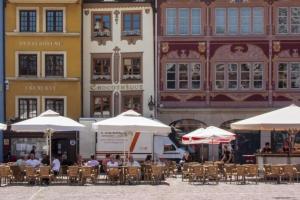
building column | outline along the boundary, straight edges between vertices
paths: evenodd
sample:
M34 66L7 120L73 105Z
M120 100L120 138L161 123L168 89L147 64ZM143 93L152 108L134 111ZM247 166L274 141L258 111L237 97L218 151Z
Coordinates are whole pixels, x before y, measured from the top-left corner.
M261 134L260 139L261 137L260 142L260 148L263 148L264 147L266 142L269 142L271 145L271 132L269 131L261 131Z

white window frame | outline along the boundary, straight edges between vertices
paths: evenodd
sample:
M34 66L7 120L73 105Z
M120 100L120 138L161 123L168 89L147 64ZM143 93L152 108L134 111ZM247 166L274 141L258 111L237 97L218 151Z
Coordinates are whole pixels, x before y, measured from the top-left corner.
M16 51L15 54L15 74L16 78L39 78L40 76L40 52L38 51ZM19 55L21 54L36 54L37 56L37 76L24 76L20 77L19 72Z
M37 101L37 117L40 113L40 96L15 96L15 115L18 119L19 115L19 99L36 99Z
M35 33L39 32L39 7L16 7L16 27L15 32L24 33L24 34L29 33ZM36 12L36 32L20 32L20 11L22 11L23 10L35 10Z
M202 62L166 62L165 65L165 89L171 91L173 90L184 91L190 90L195 91L199 91L204 89L202 87L203 83L203 79L202 75L203 67ZM180 75L179 66L181 64L187 64L187 65L188 87L186 88L179 88L180 78L179 80ZM192 88L192 71L191 69L192 65L196 65L194 64L199 64L200 66L200 87L198 88ZM167 76L168 76L167 69L167 65L172 65L175 64L175 88L168 88L167 85L168 81Z
M214 81L213 86L214 90L219 91L225 90L232 91L260 91L265 89L264 83L263 83L265 71L265 63L261 61L256 61L258 62L253 61L243 62L244 61L238 62L229 62L225 61L227 62L218 62L214 63ZM250 88L241 88L241 80L242 82L241 75L241 64L250 64L250 80L249 78L250 84ZM262 87L260 88L254 88L254 80L253 65L256 64L262 64L263 69L262 72ZM230 64L237 64L237 88L229 88L229 71L228 69ZM224 88L217 88L216 85L216 80L217 82L216 75L216 71L217 73L216 66L220 64L222 64L225 66L224 73L225 77L224 78Z
M44 33L53 34L65 33L67 32L66 25L66 7L44 7L43 10L43 31ZM63 12L63 32L47 32L46 29L47 20L46 11L48 11L49 10L62 10Z
M291 65L297 63L295 64L300 64L300 60L299 62L295 61L289 61L291 62L284 61L280 61L276 63L276 89L279 90L300 90L300 86L299 88L292 88L291 85L292 81L291 76ZM278 87L279 79L279 65L281 64L287 64L287 87L285 88L280 88Z
M202 9L200 8L191 8L190 11L190 35L196 36L201 35L202 35L202 31L203 33L202 28ZM200 12L199 24L198 24L200 29L200 33L198 34L193 34L193 16L192 14L193 10L199 10Z
M42 96L42 112L46 111L45 106L46 108L46 99L62 99L64 102L64 116L67 116L67 96Z
M289 7L279 7L277 8L276 23L277 27L276 29L276 33L280 35L286 35L290 33L290 11ZM279 33L279 9L287 9L287 33Z
M235 35L239 35L243 36L248 35L261 35L265 34L265 11L264 7L261 7L258 6L254 7L218 7L214 8L214 35L220 36ZM229 33L229 19L228 10L230 9L237 9L238 11L238 24L237 33ZM254 26L253 21L254 23L253 17L254 19L254 14L253 10L260 8L263 10L263 14L262 27L263 27L262 32L258 33L259 32L254 32ZM250 20L249 25L250 31L247 33L243 33L241 32L242 26L241 21L242 23L241 14L241 10L242 8L246 8L250 9ZM219 9L220 10L225 10L224 19L225 19L224 28L224 33L217 33L217 12L215 12Z
M46 66L45 61L46 61L45 56L47 55L58 54L62 54L64 57L64 72L63 77L59 77L51 76L47 77L47 78L51 77L49 78L66 78L67 76L67 52L65 51L43 51L42 54L42 77L44 78L46 77L45 72L45 64Z

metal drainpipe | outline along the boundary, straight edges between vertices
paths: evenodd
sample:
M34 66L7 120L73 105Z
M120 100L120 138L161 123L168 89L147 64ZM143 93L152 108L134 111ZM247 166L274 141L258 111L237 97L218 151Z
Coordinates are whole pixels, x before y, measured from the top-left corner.
M159 105L158 104L159 101L158 100L158 64L159 57L158 52L158 42L157 37L158 39L158 34L157 29L158 31L158 25L157 21L158 21L157 15L158 11L158 7L157 0L155 0L155 4L153 9L154 21L154 31L155 35L154 42L155 43L154 56L155 65L154 70L154 100L155 104L154 109L154 118L157 118L157 110Z

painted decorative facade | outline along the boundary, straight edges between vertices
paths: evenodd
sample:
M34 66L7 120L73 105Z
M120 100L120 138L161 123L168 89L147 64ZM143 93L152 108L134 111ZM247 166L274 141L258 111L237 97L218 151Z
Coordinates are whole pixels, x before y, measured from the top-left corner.
M252 116L279 107L285 106L292 103L300 104L300 59L299 55L300 33L300 23L296 20L300 15L300 2L291 0L274 0L268 1L262 0L240 1L220 0L216 1L212 0L157 0L157 37L158 45L157 49L158 65L157 86L158 118L169 125L182 119L188 125L187 119L197 120L198 126L214 125L220 127L229 126L230 122ZM270 137L262 136L260 142L270 141Z
M108 2L99 0L85 0L83 8L83 55L84 59L83 70L83 86L84 96L83 101L84 113L84 117L101 118L105 118L117 115L121 112L125 111L129 109L133 109L148 117L154 116L154 57L153 22L153 15L152 4L148 1L112 1Z
M5 78L6 100L6 120L8 124L37 116L46 110L50 109L55 111L62 115L78 120L82 113L81 104L81 78L82 63L81 54L81 20L82 4L80 0L7 0L5 10L5 34L6 38L5 43ZM24 133L16 133L9 130L4 133L4 155L5 161L13 161L28 154L33 145L36 147L36 157L40 158L45 151L46 141L43 133L37 134L28 132ZM65 154L70 163L75 161L78 150L77 143L78 134L73 133L60 133L55 135L52 139L52 155Z
M81 11L81 0L53 1L41 1L8 0L6 6L6 60L5 64L6 74L6 112L7 120L13 120L24 119L36 116L40 113L48 109L55 110L61 114L77 120L81 115Z

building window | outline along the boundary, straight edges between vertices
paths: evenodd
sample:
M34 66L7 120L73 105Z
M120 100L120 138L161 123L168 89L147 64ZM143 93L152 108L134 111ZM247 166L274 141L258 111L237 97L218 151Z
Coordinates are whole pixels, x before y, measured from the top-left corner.
M37 99L31 98L22 98L18 99L18 110L19 116L17 116L21 119L27 119L38 116L37 115Z
M19 54L18 58L19 66L19 76L37 76L37 54Z
M64 75L64 55L62 54L46 54L45 57L45 76L63 77Z
M124 13L123 16L123 25L122 36L140 36L142 34L141 27L141 13Z
M92 81L110 81L111 79L111 68L112 70L111 63L111 59L109 58L94 58L96 57L92 58L92 77Z
M64 28L64 15L63 10L47 10L46 13L46 32L63 32Z
M293 7L291 8L278 8L278 14L277 12L278 17L277 28L277 32L280 34L286 34L290 33L295 34L300 33L300 7Z
M166 35L200 35L201 33L201 9L197 8L181 8L175 9L177 8L167 8L166 11Z
M264 8L260 7L256 7L250 8L246 7L240 8L235 8L231 7L233 8L216 8L215 11L215 33L218 34L227 34L231 35L242 34L263 34L264 32Z
M97 13L93 14L93 37L111 37L111 14L102 14Z
M187 35L189 32L189 9L185 8L180 8L179 11L179 34L182 35Z
M263 87L263 70L264 72L263 64L259 63L218 63L220 64L216 64L215 71L215 89L228 89L232 90L239 89L245 90L254 89L262 89Z
M127 95L125 96L124 94L123 98L122 103L123 101L123 111L126 111L131 109L134 110L139 113L142 113L142 96L140 95Z
M92 111L92 115L95 117L101 117L99 118L107 117L111 116L111 100L110 96L94 96L93 98Z
M45 110L49 110L49 109L54 111L58 113L62 116L66 115L65 114L64 109L64 99L58 98L48 98L46 99L45 100Z
M300 88L300 63L279 63L278 68L278 88L281 89L296 89Z
M19 31L22 32L36 32L37 19L36 18L36 10L20 10L19 13Z
M141 57L130 57L126 58L123 58L123 74L122 79L125 80L142 80L142 61Z
M169 89L200 89L201 87L201 65L198 63L178 63L180 64L173 63L169 63L167 64L166 65L166 88Z

